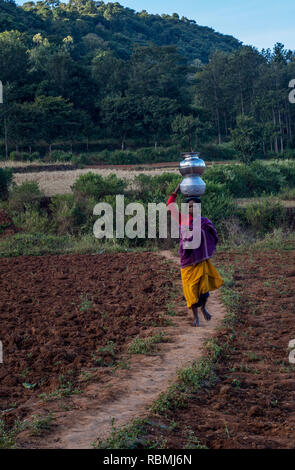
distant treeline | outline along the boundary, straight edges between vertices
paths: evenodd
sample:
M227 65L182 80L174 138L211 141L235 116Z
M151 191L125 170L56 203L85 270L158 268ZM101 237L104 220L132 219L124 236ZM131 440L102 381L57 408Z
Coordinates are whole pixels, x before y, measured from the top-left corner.
M67 4L53 1L28 2L18 8L13 2L0 0L0 76L4 88L4 103L0 105L0 137L3 141L2 153L7 156L11 150L26 149L31 153L36 146L46 143L50 152L55 141L67 141L71 147L76 143L112 139L124 150L130 139L140 147L157 146L169 142L187 151L189 145L187 134L190 126L192 148L214 143L232 142L233 146L245 161L258 154L289 152L292 157L295 113L295 106L288 102L288 82L295 77L295 53L284 49L283 44L277 43L272 51L259 51L249 46L245 46L231 36L225 36L198 25L193 21L177 15L150 15L145 11L138 13L117 3L96 2L92 0L71 0Z

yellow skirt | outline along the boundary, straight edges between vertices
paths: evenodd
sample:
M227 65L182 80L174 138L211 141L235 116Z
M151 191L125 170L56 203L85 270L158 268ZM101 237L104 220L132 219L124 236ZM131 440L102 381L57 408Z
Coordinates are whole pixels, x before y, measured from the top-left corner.
M213 291L221 287L223 280L218 272L209 259L207 259L197 264L185 267L181 269L181 273L183 289L184 295L187 303L187 307L190 308L195 304L198 303L201 294L205 294L210 291Z

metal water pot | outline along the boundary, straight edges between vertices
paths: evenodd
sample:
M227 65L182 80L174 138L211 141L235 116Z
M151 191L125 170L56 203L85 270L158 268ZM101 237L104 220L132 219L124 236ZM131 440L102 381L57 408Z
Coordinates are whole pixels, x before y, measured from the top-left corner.
M205 193L206 189L206 185L201 176L204 172L206 168L205 162L199 158L200 153L196 152L192 152L183 154L184 160L180 164L179 170L184 178L180 186L180 190L182 194L186 197L197 196L201 196Z

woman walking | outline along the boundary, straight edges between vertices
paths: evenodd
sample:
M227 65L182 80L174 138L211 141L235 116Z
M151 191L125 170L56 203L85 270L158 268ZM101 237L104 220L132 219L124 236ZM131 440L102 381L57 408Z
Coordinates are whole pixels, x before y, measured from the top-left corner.
M183 291L187 303L187 307L193 311L193 326L199 327L199 321L198 308L200 308L206 321L211 321L211 316L206 307L206 304L209 296L209 292L220 288L223 283L223 281L219 273L213 265L210 260L214 253L218 240L218 236L215 228L212 222L207 218L201 216L201 242L199 248L185 249L185 237L184 239L185 228L193 229L194 220L193 219L193 213L194 203L201 203L200 199L196 197L189 197L186 201L189 205L189 213L188 218L181 214L175 211L175 207L171 206L171 212L172 216L178 219L180 230L180 239L179 250ZM180 190L180 183L169 198L167 202L168 207L175 202L177 195Z

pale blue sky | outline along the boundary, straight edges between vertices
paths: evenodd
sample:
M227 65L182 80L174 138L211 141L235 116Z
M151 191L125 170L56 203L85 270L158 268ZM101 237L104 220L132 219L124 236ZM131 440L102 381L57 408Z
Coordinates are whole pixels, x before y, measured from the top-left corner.
M294 25L295 17L295 4L294 0L248 0L244 1L232 0L122 0L118 3L137 11L146 10L150 13L177 13L181 16L196 20L198 24L211 27L224 34L229 34L234 36L245 44L250 44L256 47L260 50L263 48L272 48L275 42L282 42L289 49L295 50L295 29ZM22 4L22 0L16 2Z

